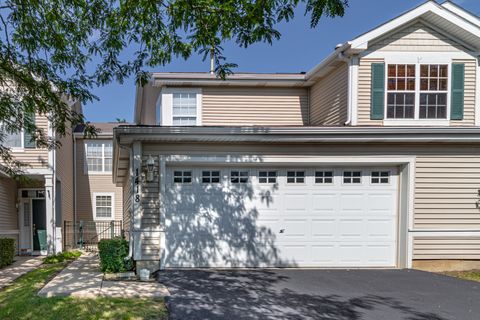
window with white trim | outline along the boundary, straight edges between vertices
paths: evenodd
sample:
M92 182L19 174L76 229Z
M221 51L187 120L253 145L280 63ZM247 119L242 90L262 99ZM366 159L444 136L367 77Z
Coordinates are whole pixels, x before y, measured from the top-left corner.
M305 171L287 171L287 183L290 184L298 184L305 183Z
M191 184L192 182L192 171L188 170L175 170L173 174L173 182L177 184Z
M362 171L344 171L343 174L343 183L346 184L361 184Z
M247 171L239 171L235 170L230 172L230 179L231 183L236 184L241 184L248 183L249 179L249 172Z
M196 93L191 93L186 92L182 93L172 93L172 124L175 126L195 126L197 123L197 97Z
M89 173L112 173L112 142L108 141L103 141L94 140L85 142L86 171Z
M315 183L318 184L332 184L333 182L333 171L316 171L315 174Z
M168 88L163 88L156 102L156 118L157 124L165 126L200 126L202 123L201 109L202 109L202 88L180 88L170 87Z
M386 111L386 119L414 119L412 120L425 119L448 119L448 98L449 68L448 64L388 64L387 70Z
M214 171L202 171L202 183L219 183L220 181L220 171L212 170Z
M94 211L94 216L95 220L114 220L114 193L93 193Z
M273 184L277 182L277 171L259 171L259 183L264 184Z
M389 184L390 178L390 172L388 171L373 171L371 174L371 183L374 184Z

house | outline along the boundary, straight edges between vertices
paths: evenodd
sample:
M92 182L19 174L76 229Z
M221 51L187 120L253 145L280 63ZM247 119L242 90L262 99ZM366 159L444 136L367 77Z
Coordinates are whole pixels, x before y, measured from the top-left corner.
M479 92L480 18L450 2L427 2L339 46L325 59L307 73L289 74L238 73L223 81L208 73L153 73L150 83L137 89L134 118L135 124L114 128L113 180L125 190L124 220L137 268L159 269L185 267L368 267L407 268L446 264L480 266L480 109Z
M97 137L88 139L83 135L83 128L78 127L68 131L66 136L60 137L52 130L48 118L43 115L36 115L35 119L37 126L45 130L49 137L56 137L61 143L61 147L51 150L40 148L23 132L8 135L5 142L6 146L11 147L13 157L27 165L20 180L14 179L4 173L0 174L0 237L10 237L16 240L18 254L50 254L78 246L78 241L94 243L102 238L121 235L123 208L122 190L112 184L111 162L113 123L94 123L100 131ZM77 112L82 112L82 106L77 102L71 102L70 107Z

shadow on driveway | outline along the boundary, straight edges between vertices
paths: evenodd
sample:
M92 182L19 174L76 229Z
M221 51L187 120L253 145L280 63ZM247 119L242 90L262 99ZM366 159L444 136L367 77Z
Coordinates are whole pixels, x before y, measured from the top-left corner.
M480 289L477 283L419 271L403 270L281 270L245 270L227 271L215 270L163 271L158 274L158 280L167 285L172 297L167 300L171 320L206 319L218 320L223 319L286 319L349 320L371 319L392 320L400 319L417 320L467 320L480 319Z

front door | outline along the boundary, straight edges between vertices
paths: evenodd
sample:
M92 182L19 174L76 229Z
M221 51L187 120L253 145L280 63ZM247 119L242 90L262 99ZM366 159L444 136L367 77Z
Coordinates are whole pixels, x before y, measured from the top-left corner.
M32 202L33 224L32 229L33 227L33 247L34 251L47 251L47 242L46 219L46 203L45 199L33 199Z

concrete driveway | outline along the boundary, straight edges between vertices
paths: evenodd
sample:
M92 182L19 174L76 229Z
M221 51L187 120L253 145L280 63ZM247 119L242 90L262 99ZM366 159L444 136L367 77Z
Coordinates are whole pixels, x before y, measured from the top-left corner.
M480 283L471 282L425 272L408 270L255 270L228 271L210 270L193 270L191 271L169 271L159 272L158 279L168 286L171 295L167 302L172 320L205 319L260 319L264 320L277 319L354 320L366 319L393 320L399 319L418 320L480 320Z

